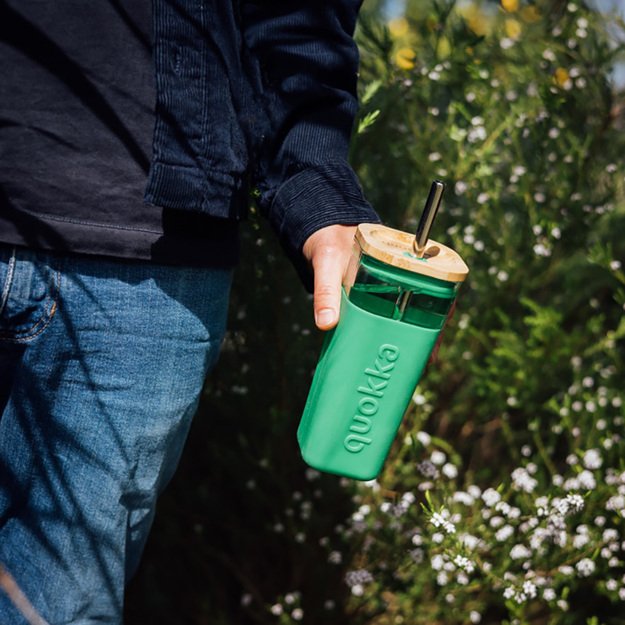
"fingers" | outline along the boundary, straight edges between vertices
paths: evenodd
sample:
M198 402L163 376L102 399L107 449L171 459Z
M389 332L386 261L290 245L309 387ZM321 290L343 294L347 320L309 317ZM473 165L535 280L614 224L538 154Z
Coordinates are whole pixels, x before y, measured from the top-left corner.
M341 293L341 284L344 271L344 267L342 263L340 250L331 246L323 246L318 250L313 259L314 283L314 299L313 303L315 322L318 328L325 330L331 329L337 324L339 316Z
M319 230L309 237L304 246L303 253L308 258L312 265L314 276L314 298L313 302L315 322L318 328L322 330L328 330L334 327L338 322L340 309L342 281L349 261L356 227L352 226L332 225Z

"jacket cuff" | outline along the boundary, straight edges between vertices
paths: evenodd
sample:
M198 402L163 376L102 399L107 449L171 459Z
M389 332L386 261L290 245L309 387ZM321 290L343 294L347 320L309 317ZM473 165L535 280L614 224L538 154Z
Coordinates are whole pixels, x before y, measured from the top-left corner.
M332 163L320 166L310 166L290 178L279 187L271 203L269 210L269 219L278 233L281 242L305 287L309 292L313 292L313 278L311 268L302 253L303 246L308 237L321 228L334 224L357 225L361 223L380 223L380 218L364 197L362 189L356 175L347 163Z

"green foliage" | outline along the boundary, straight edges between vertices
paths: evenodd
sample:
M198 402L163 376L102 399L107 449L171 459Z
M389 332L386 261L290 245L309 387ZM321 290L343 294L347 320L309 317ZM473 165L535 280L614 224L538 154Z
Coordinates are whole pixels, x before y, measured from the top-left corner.
M623 393L625 366L625 224L623 107L608 77L621 51L622 23L612 18L610 35L604 17L581 2L503 0L504 4L410 0L403 17L386 24L373 12L362 19L357 35L361 52L361 111L351 157L368 197L389 226L414 229L432 178L445 179L448 191L431 237L457 249L471 269L436 362L428 366L381 477L373 483L360 484L307 470L298 456L295 433L322 338L312 327L311 303L255 213L243 234L243 261L236 275L229 332L220 364L209 381L175 485L166 494L143 569L130 594L128 623L322 623L438 625L445 624L614 625L625 621L625 568L623 562L625 499L625 457Z

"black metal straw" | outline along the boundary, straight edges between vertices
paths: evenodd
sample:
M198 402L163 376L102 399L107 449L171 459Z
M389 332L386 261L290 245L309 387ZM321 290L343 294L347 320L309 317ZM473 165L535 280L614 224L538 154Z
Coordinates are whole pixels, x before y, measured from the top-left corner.
M417 229L414 244L414 249L418 258L422 258L424 255L430 232L434 219L440 206L444 189L443 181L436 180L432 183Z

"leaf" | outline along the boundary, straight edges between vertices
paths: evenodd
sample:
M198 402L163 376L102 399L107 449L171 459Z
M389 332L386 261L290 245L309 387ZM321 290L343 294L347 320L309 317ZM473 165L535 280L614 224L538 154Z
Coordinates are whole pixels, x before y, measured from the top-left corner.
M367 104L373 98L381 86L383 82L379 79L378 79L371 82L367 85L361 98L361 104Z
M374 124L380 113L379 109L368 113L359 121L357 130L357 134L362 134L370 127Z

